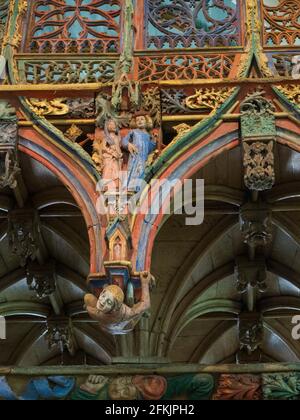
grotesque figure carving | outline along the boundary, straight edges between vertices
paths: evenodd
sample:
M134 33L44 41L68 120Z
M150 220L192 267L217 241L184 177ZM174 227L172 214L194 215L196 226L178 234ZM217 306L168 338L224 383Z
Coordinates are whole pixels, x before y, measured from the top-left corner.
M150 290L151 282L154 281L153 277L147 272L143 272L140 276L142 287L142 296L140 302L131 308L124 303L125 299L124 293L121 288L115 285L112 285L105 287L98 300L94 295L89 294L85 296L85 304L88 312L92 319L99 321L100 327L105 331L113 335L123 335L127 334L133 330L145 312L150 309Z

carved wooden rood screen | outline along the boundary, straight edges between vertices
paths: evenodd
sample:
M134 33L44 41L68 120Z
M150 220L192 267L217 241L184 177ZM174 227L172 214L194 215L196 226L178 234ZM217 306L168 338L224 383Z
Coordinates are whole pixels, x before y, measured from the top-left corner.
M300 130L300 22L299 1L293 0L0 0L0 400L206 400L298 400L300 396L300 341L299 314L300 239L299 234L300 194L299 146ZM191 179L191 195L178 205L177 193ZM191 217L191 205L203 203L204 219ZM194 182L204 178L204 198L200 200Z

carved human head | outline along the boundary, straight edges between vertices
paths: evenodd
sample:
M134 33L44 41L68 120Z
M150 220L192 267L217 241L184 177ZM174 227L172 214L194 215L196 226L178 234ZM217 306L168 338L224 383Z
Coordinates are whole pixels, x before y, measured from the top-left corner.
M115 120L113 119L109 119L106 123L106 129L108 133L118 133L119 129L118 130L118 126Z
M109 385L109 395L112 401L113 400L137 400L139 397L139 392L137 388L133 383L133 378L130 376L124 376L122 377L118 377L112 380L112 381Z
M153 128L153 121L150 115L146 112L141 111L141 112L136 113L133 117L131 121L131 128L134 129L138 129L142 130L146 129L147 131L151 131Z
M124 294L121 288L115 285L108 285L110 286L106 286L100 295L98 301L97 305L97 309L102 312L107 314L119 310L124 302L125 299Z

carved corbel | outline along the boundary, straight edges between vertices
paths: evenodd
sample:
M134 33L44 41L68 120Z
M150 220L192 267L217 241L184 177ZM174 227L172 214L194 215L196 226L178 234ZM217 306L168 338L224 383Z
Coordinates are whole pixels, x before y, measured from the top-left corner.
M260 313L252 312L250 313L244 313L240 314L239 321L239 334L240 348L241 352L245 352L250 355L258 351L263 342L264 336L264 329L262 316Z
M265 98L265 92L260 90L248 95L241 106L241 125L243 152L244 180L246 187L252 191L263 191L271 189L275 183L274 151L277 132L276 130L275 107L271 101Z
M9 212L8 217L8 232L9 244L12 254L17 256L20 260L20 264L23 268L29 259L35 261L38 250L39 232L39 219L38 214L35 210L29 209L21 209Z
M256 257L254 261L250 261L248 257L238 257L236 261L235 274L236 283L238 292L243 293L247 292L249 286L256 289L262 293L267 290L267 282L266 284L267 276L267 270L265 260L263 257Z
M50 262L41 266L37 263L29 263L27 267L27 282L29 290L35 292L38 299L43 299L55 293L56 289L56 271L55 262Z
M257 202L255 203L249 203L243 206L240 211L240 226L244 241L249 247L254 248L261 246L266 247L272 240L272 212L270 208L263 203Z

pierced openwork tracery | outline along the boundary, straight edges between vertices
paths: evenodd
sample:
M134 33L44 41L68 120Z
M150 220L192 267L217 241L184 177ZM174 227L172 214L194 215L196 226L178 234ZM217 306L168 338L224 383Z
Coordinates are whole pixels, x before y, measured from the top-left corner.
M169 80L182 79L188 80L197 79L207 79L212 78L216 79L228 77L232 69L235 57L234 55L215 54L213 55L195 55L191 56L187 55L139 57L139 81Z
M121 0L39 0L37 1L32 1L31 12L31 18L29 36L27 44L27 51L32 52L55 53L75 53L79 52L88 53L113 53L119 51L120 42Z
M234 46L241 45L241 33L239 25L239 2L230 0L148 0L146 9L147 21L147 48L151 49L200 48L205 47Z
M300 45L300 17L299 0L263 0L264 33L264 42L266 46L283 46L287 45L292 46Z

